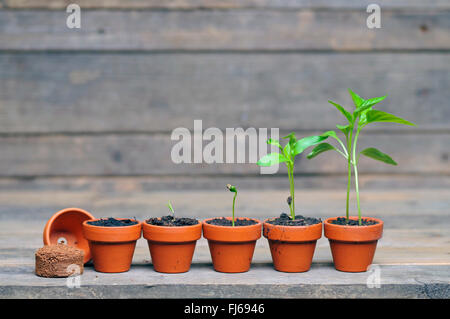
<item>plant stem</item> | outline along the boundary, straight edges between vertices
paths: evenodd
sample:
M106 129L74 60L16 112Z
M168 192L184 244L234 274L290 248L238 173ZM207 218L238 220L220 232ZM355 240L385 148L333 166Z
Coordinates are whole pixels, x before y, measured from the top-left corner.
M349 219L349 202L350 198L351 180L351 157L350 155L352 151L352 145L353 131L353 127L351 131L349 137L347 137L347 141L348 153L349 153L348 158L348 180L347 189L346 208L346 220L348 223Z
M234 228L235 224L235 213L234 215L235 207L235 202L237 194L237 191L236 191L234 196L233 199L232 215L232 225Z
M289 163L288 164L288 173L290 185L290 192L292 201L291 202L290 207L290 211L292 220L295 220L295 200L294 196L295 188L294 190L295 184L294 186L294 181L293 174L294 176L293 168L293 164Z
M357 200L358 214L358 222L361 227L362 222L361 217L360 201L359 194L358 177L358 175L357 167L356 163L352 166L354 167L355 177L355 187Z
M359 134L362 127L358 127L354 140L352 151L353 157L353 159L352 159L355 177L355 187L357 200L358 216L358 222L360 226L362 224L361 215L360 201L359 194L358 175L357 167L356 154L356 147Z

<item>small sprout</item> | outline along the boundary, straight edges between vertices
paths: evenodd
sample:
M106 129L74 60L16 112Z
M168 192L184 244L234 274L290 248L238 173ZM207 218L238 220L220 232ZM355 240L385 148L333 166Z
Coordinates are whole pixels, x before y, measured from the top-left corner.
M230 184L227 184L226 188L227 186L227 190L228 189L232 192L238 193L237 192L236 187Z
M167 205L167 206L171 212L174 217L175 214L174 210L170 201L169 201Z
M235 224L235 213L234 215L235 209L235 202L237 194L237 190L236 187L230 184L227 184L226 186L229 191L235 193L234 197L233 198L232 215L232 225L234 228Z

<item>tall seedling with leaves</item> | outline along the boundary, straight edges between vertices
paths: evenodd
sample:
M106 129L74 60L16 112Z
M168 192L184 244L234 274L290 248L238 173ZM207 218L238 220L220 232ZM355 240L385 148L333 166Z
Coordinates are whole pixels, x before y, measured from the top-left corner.
M348 125L335 125L342 132L345 137L345 143L338 137L335 131L330 131L326 132L321 136L328 136L334 138L340 145L341 149L335 147L328 143L322 143L316 146L307 157L310 159L326 151L335 150L346 159L348 168L348 177L346 207L346 219L349 220L349 201L351 184L352 168L354 173L359 225L362 225L360 203L357 165L361 154L373 159L392 165L398 164L388 155L373 147L367 148L357 153L357 143L359 135L362 129L370 123L381 122L388 122L414 126L415 124L396 116L386 112L372 109L374 106L386 98L386 96L364 99L349 89L355 108L353 112L350 112L340 105L332 101L328 101L340 111L348 121Z
M285 163L287 168L290 186L290 195L287 200L290 210L291 219L295 221L295 196L294 173L294 167L295 157L302 153L306 149L309 147L317 144L328 138L329 135L315 136L310 136L297 140L294 132L282 138L284 139L289 139L288 143L283 148L278 140L270 139L266 143L279 147L280 152L269 153L261 158L257 163L260 166L270 166L281 163Z

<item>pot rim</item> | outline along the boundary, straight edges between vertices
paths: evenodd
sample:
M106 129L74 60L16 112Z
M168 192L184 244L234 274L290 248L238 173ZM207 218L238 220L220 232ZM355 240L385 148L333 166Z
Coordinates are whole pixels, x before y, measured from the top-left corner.
M175 226L158 225L148 224L147 221L149 219L145 219L147 220L142 221L142 225L146 225L149 227L157 227L161 229L167 228L168 229L180 229L192 227L198 227L198 225L202 225L202 221L195 219L199 222L198 223L193 225Z
M253 220L257 222L256 224L243 226L231 226L217 225L206 223L207 221L212 220L218 218L225 218L231 221L232 217L211 217L213 218L209 218L202 220L201 225L206 224L207 226L208 227L225 229L234 229L238 228L240 229L251 228L259 226L262 226L262 222L259 220L255 218L243 217L239 217L235 219L240 219Z
M384 225L384 223L381 219L373 217L368 217L362 216L361 219L366 219L373 220L378 222L377 224L369 225L354 226L350 225L342 225L334 224L330 223L331 220L335 220L338 218L346 218L346 216L336 216L334 217L330 217L324 220L323 223L332 227L339 227L348 228L352 229L352 228L356 227L364 229L373 228L379 227ZM354 220L358 220L358 216L349 216L349 219Z
M239 242L241 243L254 241L258 240L261 236L262 230L262 223L257 219L245 217L238 217L241 219L254 220L258 223L252 225L240 226L230 226L214 225L206 223L208 221L218 217L214 217L212 218L208 218L202 221L203 237L209 240L219 242L232 242L236 243ZM231 217L224 217L228 219L231 219Z
M132 220L137 222L137 224L124 226L111 226L113 227L91 225L87 223L88 221L83 222L83 233L86 239L91 242L121 243L134 241L138 240L141 236L142 232L142 222L135 219L130 219ZM128 219L130 218L115 218L118 219Z
M264 221L263 226L263 236L270 240L288 243L303 243L316 241L322 237L323 229L323 224L322 222L310 225L299 226L291 225L293 226L277 225L271 224L266 222L272 218L269 218Z
M92 214L85 210L80 208L70 207L71 208L67 208L60 210L51 216L49 220L47 222L44 228L43 236L43 240L45 245L50 245L50 230L51 226L57 218L66 213L71 212L75 212L83 214L92 219L87 219L90 220L94 220L95 218Z
M134 226L135 227L136 227L143 223L142 222L136 219L126 218L115 218L113 219L120 220L130 220L135 221L138 223L137 224L122 226L101 226L88 224L87 222L97 221L105 218L94 218L96 219L88 220L87 220L83 222L83 226L85 225L86 227L98 229L107 229L114 230L125 229L129 229Z
M51 216L49 220L45 223L43 234L43 241L44 245L51 245L50 235L52 226L55 221L61 216L67 213L73 212L84 215L89 218L86 220L93 220L96 218L92 214L85 210L80 208L73 207L70 207L60 210ZM89 246L88 245L82 249L84 252L84 263L86 263L92 258ZM82 222L79 226L82 234ZM80 247L74 246L78 249Z
M277 225L268 223L269 220L277 218L278 217L270 217L272 218L268 218L263 221L263 225L270 225L270 227L285 227L291 229L302 229L319 225L321 225L325 222L321 220L320 224L318 223L310 225Z
M143 223L142 221L143 231L143 237L149 241L156 242L177 243L186 242L190 242L195 241L201 238L202 232L202 223L199 221L196 225L174 226L164 226L148 224L145 220Z

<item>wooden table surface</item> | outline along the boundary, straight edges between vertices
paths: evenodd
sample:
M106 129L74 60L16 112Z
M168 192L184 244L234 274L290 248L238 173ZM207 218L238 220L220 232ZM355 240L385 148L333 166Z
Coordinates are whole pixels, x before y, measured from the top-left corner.
M152 267L146 241L141 238L138 242L131 271L123 274L102 274L94 271L92 265L88 265L82 278L80 289L67 289L65 279L44 279L34 275L34 253L42 244L42 231L47 219L60 208L76 206L88 209L95 217L135 217L140 220L167 213L166 202L171 199L178 216L192 216L202 219L208 217L229 215L232 196L223 186L222 177L215 182L189 179L175 183L151 178L137 180L107 178L93 183L88 177L71 182L71 187L64 188L65 181L54 179L42 181L38 188L35 181L25 181L16 192L11 186L0 194L0 296L5 297L26 297L35 298L58 297L186 297L188 292L190 297L365 297L449 297L450 271L450 214L450 190L442 187L442 179L430 178L421 182L426 188L414 184L411 178L398 178L392 183L392 177L363 177L362 206L367 215L382 218L385 223L384 236L379 242L374 262L381 271L381 289L367 288L366 282L371 273L350 274L334 271L328 241L322 237L318 242L311 271L301 274L285 274L273 270L267 240L262 237L257 243L252 268L248 273L229 275L217 273L212 268L206 240L202 238L197 245L191 271L180 275L157 274ZM276 186L285 184L284 178L253 178L241 182L236 211L237 216L247 216L262 219L272 216L285 209L286 190L267 189L261 182ZM324 218L341 214L345 206L345 190L335 188L342 180L326 178L331 188L298 188L297 193L297 205L299 213ZM33 185L32 191L26 191L26 184ZM205 191L203 183L210 183L209 189ZM384 184L390 182L392 188L386 189ZM185 187L192 185L191 189L175 189ZM303 184L299 178L296 184Z

